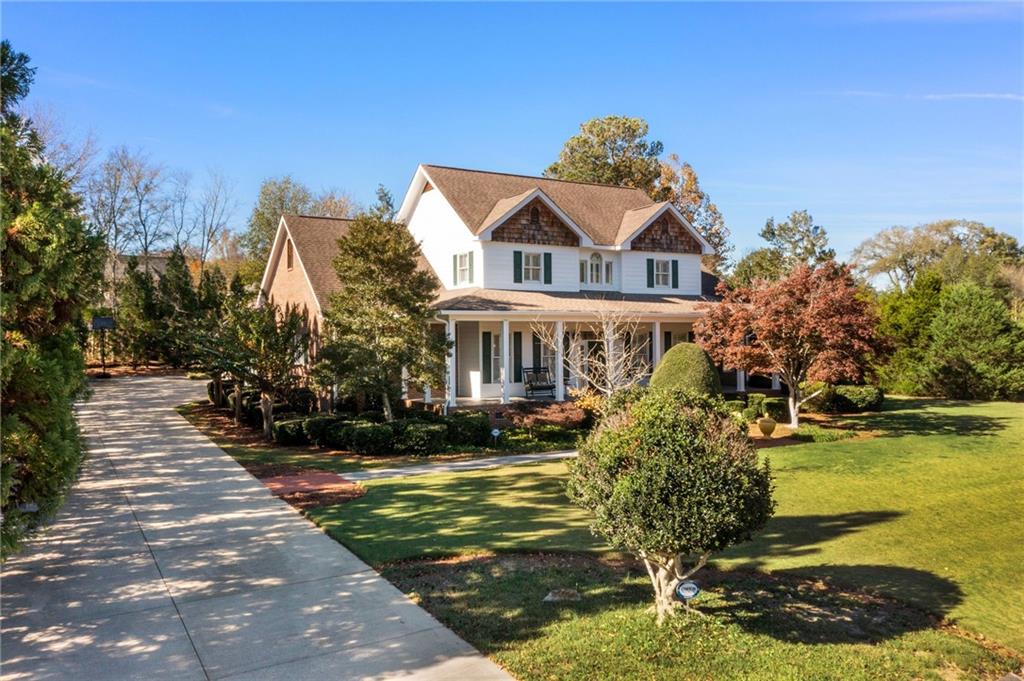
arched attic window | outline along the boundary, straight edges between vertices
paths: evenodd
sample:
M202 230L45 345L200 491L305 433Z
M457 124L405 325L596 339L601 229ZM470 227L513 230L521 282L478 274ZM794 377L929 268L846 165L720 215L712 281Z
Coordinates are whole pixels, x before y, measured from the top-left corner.
M602 284L602 270L603 261L602 256L598 253L593 253L590 257L590 284Z
M538 206L533 206L530 210L530 225L540 225L540 212Z

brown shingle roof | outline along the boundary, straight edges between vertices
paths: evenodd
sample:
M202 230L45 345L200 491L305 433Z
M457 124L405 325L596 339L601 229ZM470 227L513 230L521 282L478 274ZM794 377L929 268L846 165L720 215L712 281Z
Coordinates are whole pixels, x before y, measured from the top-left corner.
M597 184L574 182L546 178L463 169L432 165L423 165L434 186L445 196L456 212L474 234L478 234L488 226L488 220L499 202L510 207L516 204L508 201L515 197L523 198L530 191L539 188L598 245L615 245L626 212L653 205L651 199L640 189Z
M504 311L527 312L563 312L567 314L579 314L584 311L589 312L612 311L640 315L675 315L699 313L701 304L715 302L715 298L708 296L626 294L611 292L553 292L469 288L442 291L435 301L435 307L443 311Z
M315 297L323 309L329 304L330 296L339 290L340 286L333 263L338 251L338 240L347 233L353 220L348 218L317 217L302 215L284 215L283 218L293 241L296 252L309 278ZM419 260L419 268L436 275L431 266L421 254Z

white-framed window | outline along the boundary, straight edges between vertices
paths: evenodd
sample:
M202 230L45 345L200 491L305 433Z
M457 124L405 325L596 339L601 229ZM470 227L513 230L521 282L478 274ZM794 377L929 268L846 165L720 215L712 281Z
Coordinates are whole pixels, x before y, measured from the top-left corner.
M656 287L670 287L670 260L655 260L654 265L654 283Z
M581 284L587 284L587 268L588 268L586 260L579 260L579 280Z
M471 283L470 258L470 253L462 253L457 255L457 277L456 279L458 284Z
M590 257L590 284L602 284L602 278L603 260L600 254L594 252Z
M542 255L539 253L523 253L523 280L526 281L540 282L542 277Z
M613 277L614 263L610 260L605 262L604 268L605 272L604 283L608 285L612 285L614 280Z
M490 359L491 365L491 383L502 383L501 335L494 333L491 337Z

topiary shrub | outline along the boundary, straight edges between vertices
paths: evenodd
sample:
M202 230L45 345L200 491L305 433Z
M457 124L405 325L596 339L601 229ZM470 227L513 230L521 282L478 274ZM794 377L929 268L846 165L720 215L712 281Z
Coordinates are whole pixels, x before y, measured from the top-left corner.
M445 423L447 427L447 440L450 445L484 446L488 444L491 437L490 433L491 429L490 417L484 412L456 412L445 417Z
M395 443L396 429L391 423L375 423L363 421L356 421L346 428L349 447L352 451L360 454L377 455L396 453Z
M753 407L746 407L741 412L743 420L749 423L755 422L759 418L763 416L763 412Z
M287 446L301 445L308 444L309 440L305 433L304 426L305 419L298 416L294 418L282 418L280 421L276 416L272 427L273 439L277 444Z
M431 423L414 419L409 419L396 428L398 432L395 438L395 450L400 453L422 455L437 453L445 450L448 429L445 423Z
M763 413L778 423L789 423L790 421L788 404L784 398L774 397L769 397L764 400L763 407Z
M591 528L615 547L633 553L645 562L655 590L655 604L659 625L675 608L674 587L702 567L713 553L750 538L752 533L763 527L773 512L771 477L767 462L761 464L744 425L733 419L720 399L678 391L651 391L621 411L604 419L580 448L578 458L569 464L568 496L593 514ZM686 570L682 563L686 556L697 556L695 565Z
M685 389L697 394L710 395L721 395L722 391L720 379L718 372L705 351L699 346L693 343L678 343L666 352L656 367L650 379L650 387L660 389Z
M880 387L868 385L840 385L835 387L836 405L842 412L852 412L875 411L880 410L884 401L884 393Z

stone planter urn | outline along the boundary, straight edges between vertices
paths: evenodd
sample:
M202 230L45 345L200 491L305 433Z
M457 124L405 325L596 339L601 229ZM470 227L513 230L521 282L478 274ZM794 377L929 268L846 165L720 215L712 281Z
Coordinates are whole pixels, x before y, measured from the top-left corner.
M757 426L764 437L769 438L771 437L776 427L776 421L769 417L765 416L757 420Z

